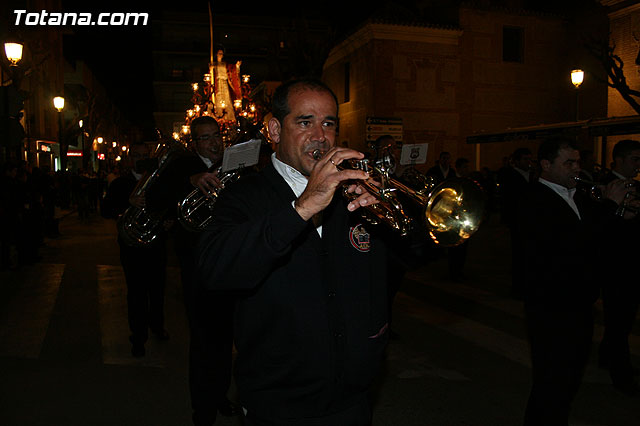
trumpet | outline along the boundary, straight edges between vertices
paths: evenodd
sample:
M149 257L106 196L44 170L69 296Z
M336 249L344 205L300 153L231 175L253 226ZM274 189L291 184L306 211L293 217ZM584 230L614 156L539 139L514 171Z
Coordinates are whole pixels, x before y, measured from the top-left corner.
M616 216L623 217L627 211L637 214L640 213L640 208L631 205L630 202L640 199L640 194L637 190L637 183L633 182L629 182L625 184L625 188L634 188L634 190L630 190L626 193L625 198L616 211ZM589 180L576 176L572 178L579 184L586 186L588 195L594 200L598 202L604 201L603 200L602 188L607 185L604 183Z
M194 232L199 232L204 230L213 218L212 212L220 192L225 186L240 178L239 169L219 175L221 186L206 194L197 188L190 192L183 200L178 203L177 211L177 216L180 223L188 230ZM218 173L222 170L220 166Z
M335 166L340 170L357 169L367 172L371 178L358 183L378 199L379 203L363 206L366 219L373 224L383 223L405 236L418 226L424 226L429 237L437 244L444 247L453 247L461 244L477 231L482 220L486 200L482 189L477 182L464 178L455 178L436 185L431 181L426 180L423 188L416 190L408 187L398 180L389 176L389 170L382 164L370 165L368 159L359 160L349 159ZM397 194L403 194L420 208L420 217L412 218L406 213ZM355 199L358 195L347 192L347 184L343 189L343 195L349 199ZM315 159L322 158L323 152L316 149L312 154Z

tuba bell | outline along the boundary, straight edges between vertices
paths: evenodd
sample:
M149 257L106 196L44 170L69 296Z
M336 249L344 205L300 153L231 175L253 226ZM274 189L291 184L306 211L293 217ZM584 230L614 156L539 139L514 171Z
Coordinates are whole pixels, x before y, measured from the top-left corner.
M467 178L454 178L436 185L433 180L425 178L423 187L416 190L389 176L389 171L384 161L371 165L368 159L358 160L346 160L336 166L339 170L348 169L358 169L369 173L370 179L358 183L381 202L363 207L367 220L373 224L383 223L405 236L418 227L424 227L428 237L440 246L449 247L460 245L478 230L483 217L486 200L483 190L477 182ZM403 207L399 194L419 207L420 217L410 217ZM353 200L357 195L348 193L346 184L342 195ZM319 149L313 153L315 159L321 158L323 154Z
M190 192L183 200L178 203L178 212L177 216L180 223L188 230L194 232L199 232L204 230L213 218L212 212L221 190L227 185L234 181L239 179L240 175L239 170L235 170L222 174L218 174L221 184L221 186L206 194L197 188ZM217 169L220 173L221 167Z

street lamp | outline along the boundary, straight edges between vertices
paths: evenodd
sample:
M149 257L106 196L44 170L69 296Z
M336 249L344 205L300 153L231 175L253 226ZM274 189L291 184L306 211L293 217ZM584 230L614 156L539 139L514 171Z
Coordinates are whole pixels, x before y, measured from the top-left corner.
M578 89L582 83L584 79L584 71L580 69L575 69L571 71L571 80L576 89Z
M62 112L63 109L65 104L65 99L62 97L58 96L53 98L53 102L54 106L58 111L58 112Z
M575 120L578 121L579 119L579 86L583 83L584 79L584 71L580 69L575 69L571 71L571 80L576 90L576 111Z
M6 57L9 61L11 66L17 66L18 62L22 59L23 45L19 43L8 42L4 44Z
M63 137L62 139L63 132L62 115L62 111L64 108L65 101L63 97L59 96L53 97L53 105L57 110L59 114L59 124L58 122L59 130L58 134L59 138L60 152L61 169L63 172L66 171L66 167L67 161L66 157L67 155L67 150L63 142Z

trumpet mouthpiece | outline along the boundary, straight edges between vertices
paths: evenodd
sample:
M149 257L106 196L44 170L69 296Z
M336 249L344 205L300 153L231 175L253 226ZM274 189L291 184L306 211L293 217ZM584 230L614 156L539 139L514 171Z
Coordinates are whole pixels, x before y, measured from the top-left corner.
M323 156L323 152L319 149L315 149L312 153L313 158L316 160L320 160Z

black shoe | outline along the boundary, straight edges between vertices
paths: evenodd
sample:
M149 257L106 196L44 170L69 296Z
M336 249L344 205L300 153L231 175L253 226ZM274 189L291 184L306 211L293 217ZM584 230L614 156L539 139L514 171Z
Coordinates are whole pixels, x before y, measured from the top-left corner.
M626 395L632 397L640 394L640 387L637 382L633 381L628 382L618 383L613 383L614 388Z
M161 330L155 331L152 330L152 332L157 339L160 340L169 340L170 337L168 332L166 330L162 329Z
M145 352L144 342L138 339L134 338L133 334L132 336L129 337L129 341L132 343L132 347L131 352L134 357L141 357L145 356L146 350Z
M237 405L233 403L226 398L222 402L218 404L217 408L219 413L224 416L238 416L241 412L241 408Z
M134 343L132 346L131 352L133 356L137 358L145 356L146 352L144 345L140 343Z

